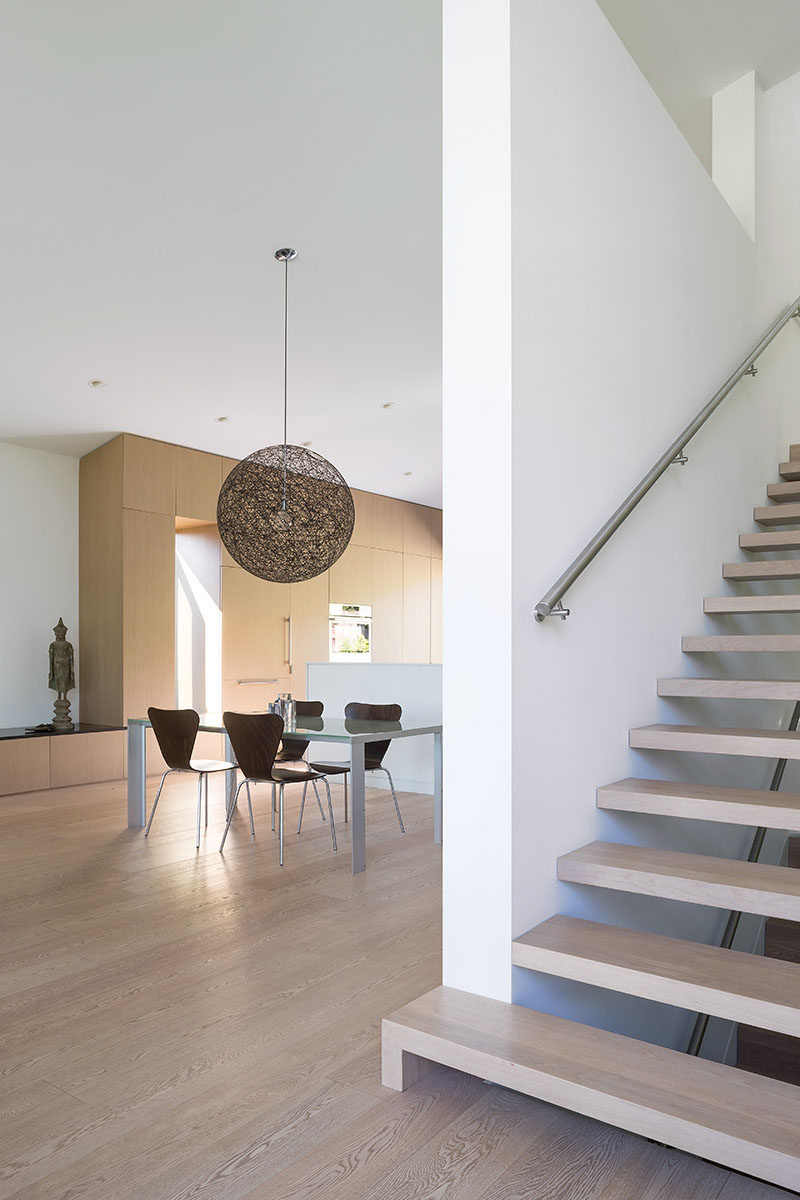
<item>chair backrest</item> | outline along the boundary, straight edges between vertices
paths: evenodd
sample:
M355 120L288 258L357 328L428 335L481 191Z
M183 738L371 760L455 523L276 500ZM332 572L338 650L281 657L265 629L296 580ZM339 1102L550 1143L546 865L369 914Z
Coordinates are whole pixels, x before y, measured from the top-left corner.
M224 712L223 722L238 764L245 778L269 781L283 730L284 721L278 714L248 714Z
M194 709L167 710L150 707L148 711L148 717L154 732L161 754L170 769L189 769L191 757L199 726L199 715Z
M308 747L310 741L288 735L282 738L282 749L298 759L302 759ZM318 718L322 716L324 709L323 701L306 701L296 700L296 717L311 717Z
M402 716L402 707L397 704L375 704L352 702L345 705L345 719L399 722ZM380 764L389 748L391 739L385 741L370 742L365 745L365 761Z

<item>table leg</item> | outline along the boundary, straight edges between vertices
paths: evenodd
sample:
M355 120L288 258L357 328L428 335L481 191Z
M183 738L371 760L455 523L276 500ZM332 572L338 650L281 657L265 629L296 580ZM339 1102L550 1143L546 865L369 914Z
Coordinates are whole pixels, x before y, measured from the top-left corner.
M351 745L351 814L350 812L352 871L353 875L366 869L365 826L365 750L364 743L354 741Z
M441 844L443 839L443 770L442 733L434 733L434 840L435 844Z
M145 827L146 821L146 728L143 724L130 724L127 727L127 827Z
M226 816L230 811L230 806L235 801L237 786L237 771L234 770L225 772L225 802ZM227 731L224 733L224 754L226 762L236 763L231 743Z

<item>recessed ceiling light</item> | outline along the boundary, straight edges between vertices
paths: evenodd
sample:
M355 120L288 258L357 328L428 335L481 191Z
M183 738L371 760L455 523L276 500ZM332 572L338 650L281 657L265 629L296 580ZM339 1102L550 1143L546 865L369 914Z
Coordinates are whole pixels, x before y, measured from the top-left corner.
M221 423L227 422L230 418L227 416L218 416L215 420L216 422Z
M312 441L304 441L300 444L304 447L309 447L313 444Z
M105 386L105 381L98 379L93 379L87 382L89 387L95 388L99 388Z
M384 409L388 409L394 406L394 402L387 402L382 404L382 408Z
M411 471L406 471L402 473L404 477L412 476L413 472Z

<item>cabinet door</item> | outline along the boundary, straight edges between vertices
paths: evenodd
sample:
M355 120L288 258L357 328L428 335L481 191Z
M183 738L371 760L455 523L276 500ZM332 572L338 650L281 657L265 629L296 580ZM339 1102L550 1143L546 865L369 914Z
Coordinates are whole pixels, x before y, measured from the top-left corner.
M430 663L431 629L431 558L409 554L403 554L403 662Z
M328 662L329 572L325 572L319 576L290 586L292 648L292 694L299 698L305 698L306 680L306 667L308 662Z
M350 544L339 559L330 569L330 602L336 604L372 604L372 551L368 548Z
M403 553L374 548L372 552L373 568L373 598L372 661L380 663L403 662Z
M289 650L289 586L260 580L238 567L222 566L222 681L277 678L288 674Z

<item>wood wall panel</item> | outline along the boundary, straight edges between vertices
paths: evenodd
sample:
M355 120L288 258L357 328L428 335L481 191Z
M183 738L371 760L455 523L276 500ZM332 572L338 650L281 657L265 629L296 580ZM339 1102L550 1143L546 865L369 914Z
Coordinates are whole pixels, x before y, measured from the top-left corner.
M431 634L431 558L404 553L403 558L403 662L424 663L430 661Z
M403 556L400 552L372 549L373 577L373 630L372 661L382 663L403 662Z
M145 715L148 706L173 707L175 702L175 533L174 516L125 509L123 515L124 584L122 620L124 672L124 717Z
M442 510L434 508L427 508L430 527L430 553L432 558L437 558L441 559L443 554L443 517Z
M124 508L175 516L176 470L176 446L155 440L123 434L123 496L122 503Z
M403 553L430 556L431 548L431 536L429 510L424 506L411 503L404 503L402 508L403 530Z
M222 459L218 456L177 446L176 453L176 486L175 515L216 522L217 502L222 481Z
M430 661L442 663L442 621L443 617L442 600L442 573L443 564L441 559L431 558L430 562L431 574L430 602L431 606Z
M293 669L291 692L299 698L305 698L306 678L306 667L309 662L324 662L328 660L329 606L329 571L304 582L290 585L290 605L292 628Z
M403 502L387 497L376 494L373 497L373 547L388 550L403 551Z
M373 543L373 502L374 498L371 493L354 490L352 492L355 509L355 524L351 544L372 547Z
M51 739L50 760L50 787L60 787L123 779L123 742L126 735L120 730L103 732L56 736Z
M0 796L30 791L47 789L50 785L50 746L51 738L45 737L28 738L0 742Z
M372 553L369 548L350 544L340 558L330 569L330 604L372 604Z
M269 679L288 675L288 650L289 586L261 581L239 567L222 566L222 673L223 683L243 679Z
M231 470L237 465L240 460L226 457L222 457L221 462L221 482L224 482ZM238 566L223 544L221 552L223 566Z
M86 723L120 725L123 720L123 649L121 616L123 564L122 541L122 486L123 440L120 436L81 459L79 470L79 662L80 714Z

